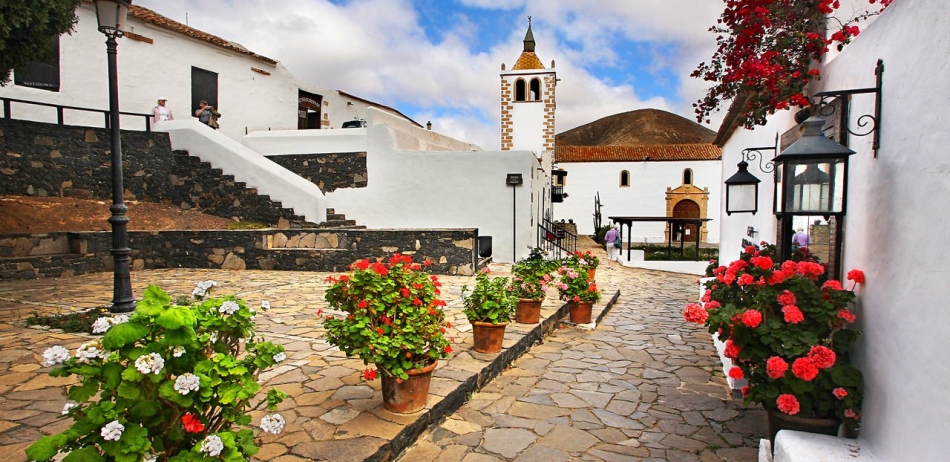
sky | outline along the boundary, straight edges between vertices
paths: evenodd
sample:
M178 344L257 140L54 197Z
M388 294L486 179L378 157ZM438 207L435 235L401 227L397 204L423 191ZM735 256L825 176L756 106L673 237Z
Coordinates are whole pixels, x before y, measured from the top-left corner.
M492 150L500 149L500 75L502 63L510 69L521 53L530 15L539 58L547 69L554 60L558 79L556 125L557 134L613 114L648 108L666 110L695 121L692 106L702 95L707 84L688 75L700 62L710 59L715 49L715 35L708 31L722 12L723 2L712 0L202 0L135 0L135 4L241 45L256 53L282 62L299 80L324 88L343 91L396 109L423 125L430 120L435 131ZM716 131L721 117L706 127Z

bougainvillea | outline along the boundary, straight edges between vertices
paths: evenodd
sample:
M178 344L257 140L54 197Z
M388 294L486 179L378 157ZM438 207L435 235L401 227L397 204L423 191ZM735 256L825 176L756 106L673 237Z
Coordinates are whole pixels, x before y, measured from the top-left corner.
M813 62L820 61L833 45L840 50L861 32L857 23L882 12L894 0L869 0L869 4L880 4L879 8L843 20L835 16L840 6L839 0L725 0L726 7L716 25L709 29L717 35L717 49L710 61L701 63L691 75L712 83L705 96L694 104L697 120L708 123L710 114L719 110L725 100L742 100L738 115L738 122L747 128L765 124L767 115L795 106L805 107L811 104L805 94L805 86L813 79L821 78L819 70L811 67Z

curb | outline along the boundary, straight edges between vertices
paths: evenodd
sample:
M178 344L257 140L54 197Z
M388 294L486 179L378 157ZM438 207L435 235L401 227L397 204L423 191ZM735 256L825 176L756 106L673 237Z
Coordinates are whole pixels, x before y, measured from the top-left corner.
M539 343L556 328L562 318L568 315L568 304L563 304L553 315L543 320L513 345L499 354L479 372L460 383L458 387L429 409L423 412L416 421L405 426L389 443L382 446L373 454L365 459L366 462L387 462L393 460L416 441L430 426L439 422L456 411L467 401L469 394L474 393L489 383L517 359L529 351L534 344ZM620 296L620 290L617 290L597 316L594 322L596 327L616 303Z

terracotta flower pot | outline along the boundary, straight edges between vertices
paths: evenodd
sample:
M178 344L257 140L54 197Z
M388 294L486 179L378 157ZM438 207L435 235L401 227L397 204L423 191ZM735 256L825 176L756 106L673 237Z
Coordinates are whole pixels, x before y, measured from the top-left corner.
M515 322L523 324L535 324L539 322L540 318L540 311L542 300L528 299L519 299L516 306L515 315Z
M505 330L507 323L496 324L484 322L472 321L473 331L474 350L480 353L499 353L502 348Z
M591 322L592 316L592 310L593 302L582 301L578 302L568 302L569 316L570 322L577 324L587 324Z
M781 430L791 430L808 432L827 435L837 436L841 422L836 418L809 418L789 415L777 410L767 410L769 434L774 448L775 435Z
M594 281L595 280L596 268L592 268L594 269L588 269L588 277L590 281Z
M395 413L414 413L426 407L432 372L437 365L435 361L421 369L416 369L407 371L409 378L401 381L385 372L382 375L382 386L383 402L386 409Z

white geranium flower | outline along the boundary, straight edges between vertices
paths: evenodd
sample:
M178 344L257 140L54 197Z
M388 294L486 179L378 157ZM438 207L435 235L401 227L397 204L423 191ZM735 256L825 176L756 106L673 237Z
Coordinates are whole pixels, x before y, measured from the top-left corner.
M51 366L63 363L65 361L70 357L68 351L64 346L56 345L46 350L43 355L43 360L41 364L44 366Z
M192 291L192 296L197 299L201 299L210 294L212 288L217 286L217 282L213 280L208 280L206 281L201 281L196 283L196 288Z
M190 373L186 373L177 377L174 387L174 389L182 395L186 395L192 391L197 391L199 388L199 377Z
M89 342L81 345L76 351L76 357L78 362L83 363L87 363L92 360L103 358L107 356L105 351L99 349L99 344L96 342Z
M127 323L130 319L129 315L125 314L118 314L120 315L116 315L112 316L111 321L113 325L117 325L120 324Z
M151 354L140 356L135 362L135 366L137 370L143 374L147 374L152 373L158 375L164 366L164 359L157 353L149 353Z
M107 424L102 428L100 433L103 438L108 441L118 441L124 431L125 427L120 423L116 420L111 422Z
M63 408L62 411L62 415L67 415L71 409L76 407L79 405L75 403L65 403Z
M92 325L92 334L99 334L104 333L113 326L108 317L99 317Z
M186 353L186 349L182 346L178 345L180 346L175 346L172 351L172 356L178 358L176 357L180 357Z
M154 454L147 454L143 456L143 461L141 462L157 462L158 456Z
M215 457L220 455L224 448L222 440L216 435L209 435L202 441L200 451L206 453L211 457Z
M270 302L267 300L263 300L261 303L261 308L266 311L267 309L268 311L271 307Z
M273 360L277 363L279 363L285 360L287 356L284 352L280 352L278 353L273 355Z
M231 315L238 311L240 307L239 307L238 303L232 300L228 300L223 303L219 309L219 313L220 312L226 315Z
M278 434L282 432L285 424L284 418L279 414L271 414L269 415L265 415L261 420L261 429L266 432L274 434Z
M212 343L216 343L218 339L218 335L217 332L212 332L209 336L209 341Z

